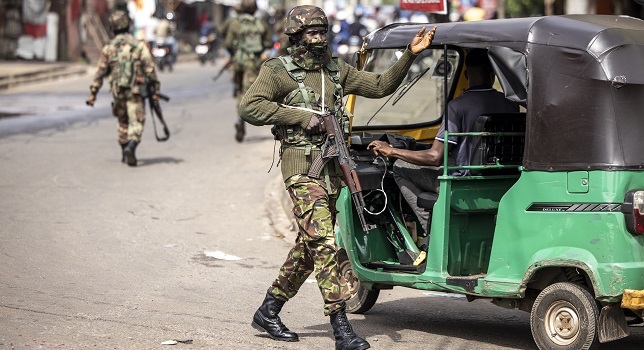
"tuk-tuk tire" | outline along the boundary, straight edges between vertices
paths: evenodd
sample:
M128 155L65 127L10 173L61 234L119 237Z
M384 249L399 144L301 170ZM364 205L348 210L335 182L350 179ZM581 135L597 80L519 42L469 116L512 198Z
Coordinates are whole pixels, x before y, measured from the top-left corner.
M346 302L346 312L354 314L361 314L370 310L375 304L378 298L380 290L369 290L361 286L360 282L354 274L346 252L344 249L340 249L338 253L338 261L340 273L346 280L350 290L351 296Z
M590 292L582 285L566 282L551 284L541 292L536 299L532 308L530 318L531 331L535 342L540 350L571 350L575 349L590 350L597 349L600 344L598 338L598 321L600 312L597 304ZM567 334L571 327L574 334ZM569 319L573 322L568 323Z

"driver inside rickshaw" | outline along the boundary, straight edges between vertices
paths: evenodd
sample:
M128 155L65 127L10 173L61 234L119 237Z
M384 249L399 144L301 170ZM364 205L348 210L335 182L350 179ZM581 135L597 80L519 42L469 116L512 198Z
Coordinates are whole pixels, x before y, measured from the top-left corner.
M416 215L425 232L429 234L429 212L417 205L417 198L421 192L430 192L436 200L438 196L439 186L438 176L442 175L443 171L440 167L443 163L445 123L445 117L442 122L431 148L424 150L411 150L394 148L388 143L381 141L373 141L368 145L368 149L372 150L375 155L397 158L393 166L394 178L403 196ZM468 81L468 87L461 95L448 103L449 132L456 133L473 131L477 118L482 115L496 113L514 113L519 112L519 105L505 98L504 94L492 88L496 77L485 49L471 49L465 59L466 68L465 75ZM471 138L466 137L448 136L449 154L448 161L450 165L465 166L470 164L472 149ZM450 176L460 176L469 175L469 170L455 170L450 172Z

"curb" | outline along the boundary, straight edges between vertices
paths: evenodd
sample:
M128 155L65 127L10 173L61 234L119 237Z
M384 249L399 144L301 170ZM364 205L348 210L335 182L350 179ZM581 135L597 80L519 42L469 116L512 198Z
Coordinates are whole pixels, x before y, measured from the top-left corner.
M296 236L295 226L296 226L291 210L291 201L285 188L281 174L267 184L264 191L264 195L265 207L275 236L290 241L294 241Z
M39 82L58 79L71 76L81 76L86 75L88 71L88 67L84 66L77 66L60 65L36 70L19 74L12 75L0 76L0 90L4 90L21 85L29 83Z

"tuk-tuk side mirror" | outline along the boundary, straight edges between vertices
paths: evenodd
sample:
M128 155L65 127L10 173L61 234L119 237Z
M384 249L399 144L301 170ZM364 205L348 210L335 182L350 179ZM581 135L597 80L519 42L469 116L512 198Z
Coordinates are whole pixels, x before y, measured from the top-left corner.
M631 234L640 235L644 233L644 190L631 190L626 193L624 201L621 207L621 210L625 218L627 229Z

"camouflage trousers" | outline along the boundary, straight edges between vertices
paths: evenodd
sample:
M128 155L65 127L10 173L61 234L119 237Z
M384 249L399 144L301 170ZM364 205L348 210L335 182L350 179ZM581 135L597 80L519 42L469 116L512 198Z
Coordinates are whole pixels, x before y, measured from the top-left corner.
M261 59L258 64L235 65L233 68L233 81L235 88L234 95L237 99L237 106L241 101L241 99L252 84L258 77L261 66Z
M113 109L113 115L117 118L118 124L117 130L118 132L118 141L122 144L126 143L131 139L140 143L143 131L145 119L145 112L144 99L139 95L119 95L115 97L112 107Z
M345 302L349 297L349 289L346 281L340 273L338 265L338 252L339 248L336 244L334 228L336 214L335 205L341 184L340 177L331 177L327 192L327 183L322 180L317 180L304 175L295 175L286 181L287 190L294 204L293 210L299 229L294 247L289 252L286 260L280 269L279 275L269 289L270 293L280 300L288 300L296 295L299 289L313 271L324 302L324 315L329 315L345 307Z

